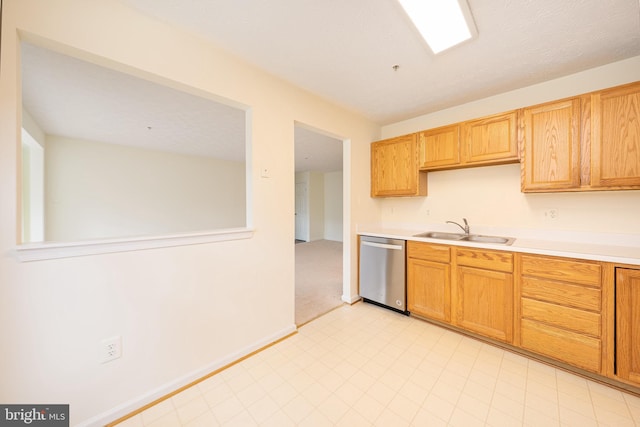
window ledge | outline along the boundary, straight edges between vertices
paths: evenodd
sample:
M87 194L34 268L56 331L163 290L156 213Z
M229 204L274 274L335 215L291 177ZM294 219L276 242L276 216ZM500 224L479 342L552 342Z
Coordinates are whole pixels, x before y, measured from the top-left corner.
M247 228L237 228L205 232L187 233L171 235L151 236L128 238L87 241L69 242L30 243L17 246L15 250L15 256L21 262L45 260L92 255L160 248L236 240L247 239L253 236L255 230Z

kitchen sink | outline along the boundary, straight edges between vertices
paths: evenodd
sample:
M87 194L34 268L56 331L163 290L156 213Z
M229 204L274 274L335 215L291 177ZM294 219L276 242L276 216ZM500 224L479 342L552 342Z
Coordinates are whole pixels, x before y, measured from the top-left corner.
M454 233L429 231L417 234L413 237L419 237L437 239L455 241L466 241L478 243L486 243L510 245L514 242L515 239L511 238L496 236L473 235L469 235L462 233Z
M514 239L502 237L492 236L470 235L463 239L464 240L472 242L485 243L491 243L504 244L508 245L513 243Z
M413 237L422 237L438 239L453 240L461 240L467 235L460 233L437 232L427 232L423 233L417 234Z

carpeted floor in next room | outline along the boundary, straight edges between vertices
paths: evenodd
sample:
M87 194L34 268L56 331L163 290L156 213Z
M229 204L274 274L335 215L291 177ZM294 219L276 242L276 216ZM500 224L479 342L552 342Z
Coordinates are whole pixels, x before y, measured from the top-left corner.
M326 240L319 240L311 242L295 244L295 324L301 325L339 306L343 303L341 299L342 293L343 279L342 275L343 271L342 260L343 246L342 242Z

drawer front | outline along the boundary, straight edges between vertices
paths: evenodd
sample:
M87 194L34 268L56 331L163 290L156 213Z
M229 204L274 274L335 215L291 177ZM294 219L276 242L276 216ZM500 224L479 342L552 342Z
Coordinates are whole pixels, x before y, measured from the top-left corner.
M576 308L600 312L601 308L601 289L560 282L555 282L543 279L528 277L522 277L521 296Z
M574 260L522 255L522 274L553 279L555 280L571 282L600 287L601 285L601 266L597 263L591 263Z
M599 373L601 369L601 341L595 338L590 337L572 332L563 330L528 320L522 319L521 346L526 349L546 356L551 358L565 362L592 372Z
M521 298L522 318L533 320L546 324L584 334L597 338L601 338L601 317L599 314L582 310L525 298Z
M463 265L491 270L507 272L513 272L513 253L508 252L483 250L464 248L456 248L456 260L459 265Z
M414 258L433 261L448 263L450 262L450 247L445 245L441 245L425 243L422 242L408 241L407 246L408 255L410 258Z

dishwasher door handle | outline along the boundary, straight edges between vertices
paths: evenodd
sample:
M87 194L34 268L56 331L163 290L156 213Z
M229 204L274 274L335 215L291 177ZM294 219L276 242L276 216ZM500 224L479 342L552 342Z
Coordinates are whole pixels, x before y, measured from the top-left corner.
M404 248L400 245L386 244L366 241L361 241L362 246L369 246L379 248L395 250L401 250Z

